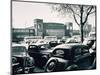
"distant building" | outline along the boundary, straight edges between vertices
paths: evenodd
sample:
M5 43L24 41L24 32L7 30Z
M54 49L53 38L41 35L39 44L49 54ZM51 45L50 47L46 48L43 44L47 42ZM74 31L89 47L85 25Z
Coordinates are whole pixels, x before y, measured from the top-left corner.
M80 30L73 30L73 35L80 35Z
M57 36L58 38L62 38L64 36L71 36L73 31L73 24L71 23L65 23L67 24L59 23L55 23L49 22L47 23L42 21L44 20L41 19L34 19L35 35L38 36L43 36L41 37L48 36Z
M29 36L42 36L43 39L45 36L57 36L57 38L62 38L64 36L68 36L69 37L73 35L73 24L70 22L64 24L62 23L54 23L50 22L46 23L48 22L43 22L43 20L41 19L34 19L34 26L26 28L12 28L12 41L23 41L24 37Z
M86 24L85 26L84 24L83 31L83 35L84 37L88 37L89 33L91 32L92 28L90 24ZM73 35L80 35L80 30L73 30Z
M83 33L84 37L88 37L88 36L92 29L92 26L89 24L85 24L87 25L84 25L83 29Z
M69 22L65 23L65 36L70 36L70 38L73 34L73 23Z
M28 28L12 28L12 41L18 42L19 41L23 41L23 40L25 36L34 36L35 34L35 33L34 29Z

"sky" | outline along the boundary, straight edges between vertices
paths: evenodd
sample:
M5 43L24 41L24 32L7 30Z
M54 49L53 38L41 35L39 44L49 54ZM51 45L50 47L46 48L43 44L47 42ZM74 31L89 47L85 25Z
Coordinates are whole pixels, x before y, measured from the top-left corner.
M65 17L62 17L57 15L58 13L57 12L53 12L50 6L51 5L49 5L46 3L41 3L31 2L33 3L29 2L19 2L13 1L12 4L12 27L17 28L22 28L34 26L34 19L43 19L43 22L53 22L66 24L64 23L68 22L72 22L74 26L74 29L79 29L78 25L74 22L74 20L69 14ZM92 25L93 26L95 26L95 16L93 15L89 17L88 23Z

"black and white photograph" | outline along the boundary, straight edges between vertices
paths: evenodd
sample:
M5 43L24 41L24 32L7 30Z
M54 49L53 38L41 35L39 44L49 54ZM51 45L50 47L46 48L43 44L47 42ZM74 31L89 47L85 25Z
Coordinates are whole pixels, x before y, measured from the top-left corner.
M92 70L96 70L96 61L97 63L96 54L96 44L97 46L96 39L96 31L97 27L96 23L97 9L96 5L75 4L63 3L45 2L31 1L25 0L27 1L21 0L12 0L11 3L11 71L12 75L21 74L26 74L43 73L60 72L75 71Z

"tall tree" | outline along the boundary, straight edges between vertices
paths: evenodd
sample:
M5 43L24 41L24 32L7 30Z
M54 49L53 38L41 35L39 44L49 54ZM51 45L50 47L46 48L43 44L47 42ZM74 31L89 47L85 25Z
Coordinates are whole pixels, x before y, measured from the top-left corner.
M69 12L73 17L73 18L77 24L80 28L81 36L81 40L83 43L83 28L87 21L89 16L90 15L96 12L96 6L90 5L78 5L64 4L51 4L53 11L57 11L58 12L62 15L68 15Z

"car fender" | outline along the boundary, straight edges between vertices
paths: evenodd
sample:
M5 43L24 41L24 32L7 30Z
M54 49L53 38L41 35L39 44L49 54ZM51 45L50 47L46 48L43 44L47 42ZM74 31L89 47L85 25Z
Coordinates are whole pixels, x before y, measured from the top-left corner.
M60 62L65 63L69 61L62 58L55 57L51 57L48 61L48 62L54 59L57 59L59 63Z
M47 68L50 63L50 62L54 61L55 63L55 69L52 71L58 71L65 70L67 65L68 65L69 61L70 60L66 60L62 58L55 57L51 57L47 62L45 66L45 71L47 71Z
M55 57L51 57L47 62L46 65L52 60L57 60L57 64L62 64L66 67L69 63L69 60L66 60L62 58Z

